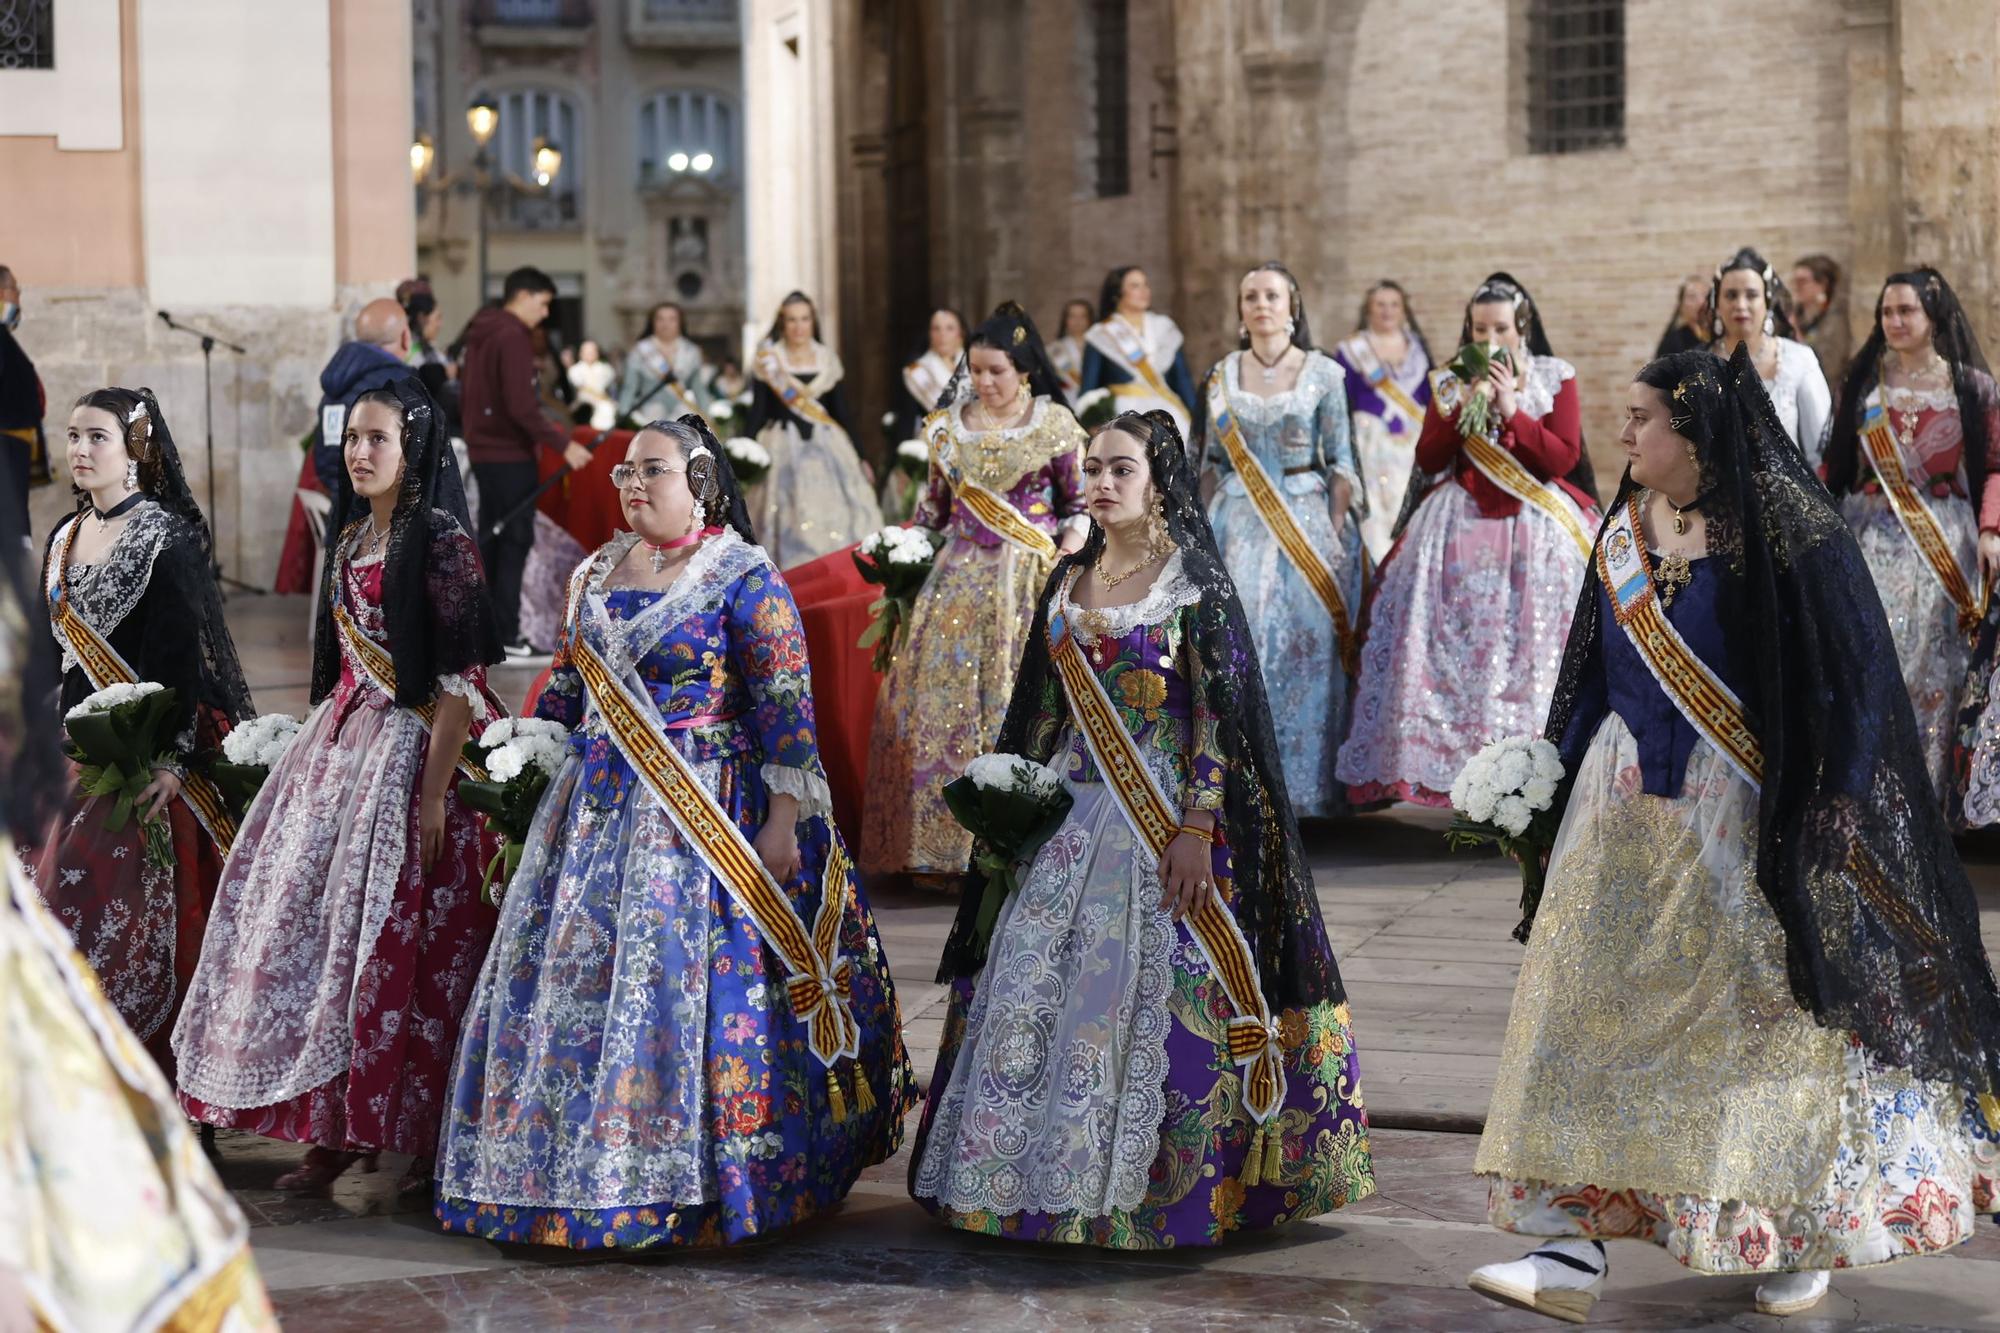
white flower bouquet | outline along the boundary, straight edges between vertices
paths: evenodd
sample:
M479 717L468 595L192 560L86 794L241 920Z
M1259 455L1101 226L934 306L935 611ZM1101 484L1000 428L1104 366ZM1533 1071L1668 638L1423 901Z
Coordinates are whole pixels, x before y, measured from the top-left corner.
M1057 772L1026 757L1009 754L983 754L970 761L963 776L942 787L942 796L956 820L976 837L973 872L985 875L985 886L974 928L982 953L1002 903L1019 885L1019 869L1059 827L1074 801Z
M922 480L927 477L929 465L929 447L923 439L913 438L904 440L897 446L895 462L897 468L913 480Z
M65 753L79 766L78 784L86 794L114 799L104 828L117 834L134 814L139 798L153 780L154 769L172 764L177 692L152 681L111 685L86 697L65 715ZM174 863L170 824L164 816L142 818L141 829L147 860L156 867L169 870Z
M757 484L767 476L772 465L771 456L766 448L754 439L736 436L723 441L723 448L733 472L740 486L747 487Z
M1485 435L1492 424L1492 402L1487 396L1476 391L1474 385L1488 378L1492 365L1501 364L1512 370L1516 365L1515 358L1508 350L1492 342L1468 344L1461 348L1446 368L1459 382L1465 402L1459 413L1458 423L1462 437Z
M731 400L724 397L718 398L711 402L708 413L708 418L714 423L729 423L736 414L736 404Z
M1117 409L1114 396L1109 388L1100 387L1082 394L1076 402L1075 413L1081 425L1088 430L1107 423L1116 417Z
M222 741L222 760L214 764L213 775L219 788L239 818L245 812L275 766L287 751L301 729L302 723L290 714L261 714L235 726Z
M531 718L500 718L466 746L466 753L487 770L489 781L460 781L457 791L465 804L482 815L488 827L502 837L503 847L488 864L480 888L489 902L498 902L521 859L538 804L568 755L568 730L556 721Z
M1540 900L1545 876L1544 857L1554 844L1560 816L1554 801L1565 775L1556 745L1540 737L1519 736L1488 744L1466 764L1450 791L1454 818L1445 835L1453 850L1493 845L1520 864L1523 881L1522 907L1524 919L1516 934L1523 942Z
M927 578L943 541L942 535L920 526L885 527L860 541L852 557L863 579L883 588L883 594L870 608L873 619L856 646L874 649L874 668L879 672L886 671L906 632L915 597Z

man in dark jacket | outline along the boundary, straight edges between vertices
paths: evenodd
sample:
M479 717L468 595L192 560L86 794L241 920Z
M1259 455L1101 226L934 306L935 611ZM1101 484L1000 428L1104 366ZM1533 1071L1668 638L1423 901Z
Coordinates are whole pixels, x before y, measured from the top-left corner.
M29 535L27 490L48 480L48 466L42 423L46 408L46 394L33 363L15 339L13 331L20 321L21 292L11 269L0 264L0 456L0 469L6 474L5 503L14 511L24 542Z
M363 394L406 378L417 378L417 369L406 362L411 336L403 309L392 299L381 298L365 304L355 319L355 338L338 348L321 374L322 397L319 412L318 436L314 448L314 469L327 494L335 494L344 463L342 448L345 420L355 401Z
M513 658L533 653L518 629L523 570L533 542L533 508L517 514L539 485L538 448L558 454L575 470L589 463L591 450L570 441L565 427L543 412L537 390L537 369L531 331L546 320L555 295L554 281L538 269L527 266L507 275L500 306L481 309L466 328L460 374L460 406L463 431L480 494L479 544L502 641ZM491 524L509 514L514 515L497 534Z

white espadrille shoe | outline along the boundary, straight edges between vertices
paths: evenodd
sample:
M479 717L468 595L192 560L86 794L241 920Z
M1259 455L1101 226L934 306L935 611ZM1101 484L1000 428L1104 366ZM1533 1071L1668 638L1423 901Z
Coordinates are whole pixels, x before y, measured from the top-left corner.
M1780 1274L1761 1284L1756 1290L1756 1308L1759 1313L1780 1316L1801 1313L1819 1304L1824 1298L1830 1286L1830 1271L1820 1270Z
M1475 1270L1468 1278L1468 1287L1495 1300L1569 1322L1584 1323L1603 1287L1609 1263L1601 1242L1571 1239L1552 1240L1518 1260L1487 1265Z

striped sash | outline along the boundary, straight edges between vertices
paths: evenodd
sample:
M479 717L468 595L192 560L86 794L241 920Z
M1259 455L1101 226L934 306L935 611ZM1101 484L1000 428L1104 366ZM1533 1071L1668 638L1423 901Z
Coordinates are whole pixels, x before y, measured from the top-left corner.
M1509 452L1484 436L1464 436L1462 447L1475 468L1503 491L1553 520L1576 544L1579 551L1587 557L1593 548L1592 539L1575 505L1556 485L1538 480Z
M791 412L809 421L817 428L839 430L839 425L823 405L786 368L774 346L767 343L757 361L757 375L780 399Z
M1029 521L1009 499L967 477L957 465L952 447L950 430L951 408L932 413L926 420L925 427L932 458L951 484L957 496L981 523L996 535L1049 563L1056 558L1058 548L1052 537Z
M1672 626L1658 600L1640 521L1640 495L1634 492L1627 506L1613 515L1597 551L1599 577L1612 599L1614 616L1669 699L1743 779L1760 788L1763 763L1762 748L1740 699L1700 658Z
M1157 368L1151 363L1143 339L1123 320L1115 315L1096 326L1105 330L1118 355L1145 388L1141 391L1137 385L1109 385L1114 395L1145 392L1172 406L1183 416L1190 415L1188 407L1166 382Z
M1861 435L1874 470L1901 525L1957 609L1960 629L1970 635L1985 617L1992 589L1982 578L1976 595L1933 513L1917 493L1904 466L1900 447L1890 428L1888 417L1878 395L1872 395L1864 410Z
M1134 833L1157 860L1180 828L1180 814L1162 793L1068 625L1065 614L1053 614L1048 631L1052 661L1063 684L1070 711L1108 788L1113 792ZM1226 1027L1229 1059L1242 1069L1244 1103L1255 1125L1262 1126L1281 1106L1287 1088L1278 1031L1260 987L1253 954L1232 912L1218 893L1211 893L1201 908L1183 918L1233 1010Z
M1350 350L1369 387L1403 418L1410 429L1420 430L1425 414L1424 409L1399 385L1390 369L1364 337L1357 337L1345 344Z
M1325 607L1332 620L1341 660L1351 675L1357 666L1359 645L1353 631L1351 617L1334 572L1323 555L1309 541L1275 483L1245 442L1228 391L1224 365L1217 365L1208 383L1208 404L1211 421L1256 510L1278 545Z
M74 607L64 585L64 575L77 524L70 522L50 560L49 597L52 630L83 669L95 692L116 684L139 684L139 676L114 648ZM189 769L182 777L180 795L223 857L227 858L239 829L226 801L210 777Z
M687 840L787 970L785 986L794 1013L807 1025L811 1051L829 1071L841 1056L858 1057L859 1028L851 1009L851 964L839 951L839 929L848 893L849 857L835 835L821 884L821 903L811 930L735 822L702 785L694 770L668 739L650 702L635 695L599 654L580 624L587 574L580 570L571 594L571 658L604 721L611 740L657 798L682 837Z
M332 616L343 647L357 666L383 694L393 701L396 695L397 681L392 658L389 652L363 633L335 593ZM488 781L488 775L482 766L462 753L456 766L465 777L474 781ZM428 734L434 727L437 707L435 699L409 709L417 716Z

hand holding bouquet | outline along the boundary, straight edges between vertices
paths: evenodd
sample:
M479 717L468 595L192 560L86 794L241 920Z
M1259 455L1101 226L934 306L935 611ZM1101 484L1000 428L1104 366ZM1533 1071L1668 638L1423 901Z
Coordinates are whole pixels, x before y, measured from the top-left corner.
M155 769L172 766L177 692L155 682L113 684L88 696L65 715L65 753L79 765L78 784L86 794L113 798L114 805L103 825L108 832L119 833L153 780ZM169 870L174 863L170 824L164 815L148 816L141 811L141 829L148 863Z
M1554 800L1565 773L1556 747L1543 738L1524 736L1501 740L1485 747L1467 763L1453 785L1451 795L1454 817L1445 837L1453 850L1493 845L1519 862L1523 881L1522 908L1524 919L1514 934L1524 942L1541 897L1545 877L1544 857L1553 847L1560 819Z
M1517 367L1512 353L1492 342L1468 344L1460 349L1446 368L1465 388L1465 403L1459 414L1460 436L1486 435L1492 423L1492 403L1488 396L1477 391L1479 383L1488 379L1494 365L1499 364L1511 371Z
M269 776L270 771L283 756L301 729L300 721L288 714L261 714L234 727L224 739L222 745L223 759L214 765L213 775L233 813L241 818Z
M481 887L486 900L497 905L524 852L526 838L542 796L568 755L568 731L558 722L536 718L504 718L490 725L478 739L468 742L467 753L486 769L490 781L461 780L457 792L466 805L483 815L488 827L501 836L504 844L486 868Z
M860 543L852 557L863 579L882 588L884 593L869 607L874 619L855 646L874 649L874 670L885 673L904 637L915 597L929 575L943 536L921 527L890 527L871 534Z
M1026 862L1057 829L1073 804L1073 798L1056 773L1043 765L1014 754L984 754L971 761L962 777L946 785L941 792L951 813L978 841L973 869L986 877L975 929L981 952L990 936L1001 904L1019 885L1017 866Z
M772 464L771 456L765 447L753 439L737 436L723 441L723 449L739 486L746 488L761 482L768 474Z

